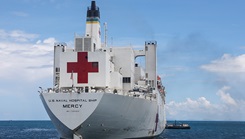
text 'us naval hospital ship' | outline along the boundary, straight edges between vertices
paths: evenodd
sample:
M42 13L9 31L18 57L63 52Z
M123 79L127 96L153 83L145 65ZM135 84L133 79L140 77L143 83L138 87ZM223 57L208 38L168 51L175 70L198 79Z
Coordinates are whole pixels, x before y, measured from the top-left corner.
M165 92L159 76L157 76L157 62L156 55L157 43L154 41L145 42L144 50L135 50L131 47L106 47L106 44L101 44L100 27L100 11L93 0L87 10L86 31L84 37L76 36L74 49L68 49L65 43L56 43L54 46L54 81L53 88L49 88L41 91L40 96L44 106L49 116L57 130L61 139L116 139L151 138L159 135L163 132L166 123L165 116ZM135 59L141 56L145 56L145 70L135 63Z

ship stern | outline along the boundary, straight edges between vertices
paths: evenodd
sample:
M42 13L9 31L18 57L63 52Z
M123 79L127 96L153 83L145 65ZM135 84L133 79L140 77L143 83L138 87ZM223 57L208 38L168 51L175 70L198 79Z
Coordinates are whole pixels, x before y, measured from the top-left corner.
M100 102L102 98L104 93L42 93L41 92L40 97L45 108L52 122L58 131L59 133L61 138L68 139L72 139L74 135L79 136L81 136L77 131L85 120L92 114L97 107Z

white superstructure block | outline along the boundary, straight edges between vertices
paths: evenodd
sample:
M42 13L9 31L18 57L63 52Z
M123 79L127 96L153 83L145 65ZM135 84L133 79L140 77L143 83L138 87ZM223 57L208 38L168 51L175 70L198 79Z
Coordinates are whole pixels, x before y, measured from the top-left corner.
M146 71L145 69L146 75L146 84L152 87L152 88L156 88L156 83L157 79L156 70L157 69L156 64L157 63L156 58L156 49L157 45L156 41L149 41L145 43L145 47L146 57L145 61L146 63Z
M53 70L54 68L53 73L53 84L54 88L58 87L60 78L60 53L64 52L66 49L66 44L64 43L55 43L54 46L54 65Z
M61 53L60 56L62 58L60 62L60 75L61 73L60 80L60 87L87 87L85 86L92 87L105 87L110 85L110 65L109 60L110 56L107 53L99 51L97 52L69 52Z
M120 73L121 74L123 79L122 78L123 84L123 88L125 92L132 89L135 83L134 80L135 82L134 72L135 74L135 57L133 49L129 47L116 47L118 48L113 48L111 54L112 52L113 57L113 61L115 65L115 71Z

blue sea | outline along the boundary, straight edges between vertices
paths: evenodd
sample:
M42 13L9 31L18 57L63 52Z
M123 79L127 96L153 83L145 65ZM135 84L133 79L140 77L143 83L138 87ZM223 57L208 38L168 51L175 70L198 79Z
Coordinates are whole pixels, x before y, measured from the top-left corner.
M181 123L186 123L190 125L192 129L183 129L179 130L173 129L167 129L162 133L160 137L156 138L157 139L245 139L245 122L237 122L217 121L185 121ZM58 133L52 124L51 121L0 121L0 139L59 139ZM169 121L168 123L173 123L173 121Z

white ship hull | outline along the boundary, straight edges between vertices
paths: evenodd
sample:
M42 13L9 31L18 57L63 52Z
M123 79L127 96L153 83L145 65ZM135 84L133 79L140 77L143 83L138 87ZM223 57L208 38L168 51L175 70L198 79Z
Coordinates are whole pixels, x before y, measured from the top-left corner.
M108 93L80 93L82 94L74 93L41 93L41 99L44 105L46 110L52 121L59 133L61 138L68 139L72 139L76 136L81 135L83 139L112 139L135 138L150 138L158 135L163 132L165 127L165 123L164 104L159 104L156 102L164 102L161 100L152 100L143 98L139 98L130 96L126 96ZM162 99L159 96L158 99Z

